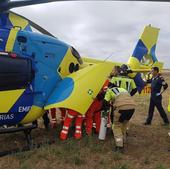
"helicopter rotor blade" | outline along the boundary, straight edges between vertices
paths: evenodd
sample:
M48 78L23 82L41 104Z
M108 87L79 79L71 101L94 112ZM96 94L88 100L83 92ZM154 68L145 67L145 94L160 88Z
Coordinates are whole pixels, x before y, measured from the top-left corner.
M32 5L40 4L44 3L48 3L58 1L71 1L69 0L16 0L18 1L14 0L16 1L6 0L0 0L0 12L3 12L8 10L12 8L25 6Z
M170 0L112 0L115 1L142 1L155 2L170 2Z
M48 3L58 1L64 1L62 0L22 0L20 1L10 1L8 6L10 7L8 8L12 8L25 6L39 4L44 3Z
M45 3L56 2L67 1L71 1L73 0L16 0L10 1L12 0L0 0L0 12L3 12L8 10L12 8L25 6L32 5L40 4ZM170 0L109 0L112 1L141 1L156 2L170 2ZM84 1L89 1L87 0L81 0ZM101 0L95 0L98 1L103 1ZM75 0L73 1L78 1L79 0Z

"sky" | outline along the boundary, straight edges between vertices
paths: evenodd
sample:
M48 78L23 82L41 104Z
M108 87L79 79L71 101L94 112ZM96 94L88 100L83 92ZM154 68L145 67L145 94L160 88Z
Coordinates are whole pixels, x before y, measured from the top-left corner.
M127 2L105 1L80 1L78 2L75 1L71 2L57 2L13 9L13 11L18 13L30 19L38 24L63 41L73 46L77 49L81 56L84 56L104 60L109 57L109 60L113 61L126 63L133 52L133 50L145 26L150 24L155 27L160 28L159 36L156 51L156 55L159 60L165 63L165 68L170 68L170 3L162 2Z

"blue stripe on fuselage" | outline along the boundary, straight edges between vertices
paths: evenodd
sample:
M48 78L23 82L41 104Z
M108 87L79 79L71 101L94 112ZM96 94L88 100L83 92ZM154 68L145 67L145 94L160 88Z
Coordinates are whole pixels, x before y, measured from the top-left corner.
M9 19L8 16L10 14L6 13L1 13L0 16L0 51L5 51L5 47L7 42L10 31L11 27L12 29L12 24Z
M9 19L9 14L7 13L0 13L0 28L8 28L9 29L13 27L13 26L10 20Z
M0 51L5 51L5 49L8 38L10 30L8 29L1 29L0 27Z
M152 58L153 62L154 62L158 61L156 55L155 55L156 43L151 49L150 54Z
M6 113L0 114L0 125L5 125L3 124L10 125L14 125L19 123L26 115L29 111L31 107L33 104L33 95L34 97L33 93L32 88L29 86L23 93L15 103L9 111L10 112Z
M141 39L140 39L137 44L135 48L132 56L136 58L140 61L142 61L140 60L144 57L143 56L147 54L148 50L145 45L142 41Z
M74 82L72 78L68 77L66 78L65 78L60 82L56 85L56 87L50 97L47 103L45 104L48 105L52 104L63 101L68 98L71 94L74 88Z

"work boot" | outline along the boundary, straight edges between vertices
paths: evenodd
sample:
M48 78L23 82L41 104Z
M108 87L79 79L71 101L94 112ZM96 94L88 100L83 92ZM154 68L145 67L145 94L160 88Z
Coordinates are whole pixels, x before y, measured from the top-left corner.
M62 140L66 140L68 136L68 131L64 130L63 129L60 133L60 139Z
M76 130L74 136L75 139L80 139L82 136L82 132L78 130Z

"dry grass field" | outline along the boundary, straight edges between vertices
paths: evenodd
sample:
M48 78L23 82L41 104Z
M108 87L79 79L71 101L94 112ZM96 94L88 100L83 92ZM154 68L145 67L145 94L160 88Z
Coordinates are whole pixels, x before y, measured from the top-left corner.
M0 169L79 169L148 169L170 169L170 151L167 150L170 149L170 138L167 133L170 129L169 127L162 126L163 122L159 115L157 111L155 111L154 118L151 126L147 126L143 125L147 116L149 100L149 96L135 96L135 99L138 104L138 106L131 122L130 130L124 154L116 153L112 151L114 144L113 137L111 131L108 131L106 141L99 141L96 134L90 137L85 136L79 141L75 140L71 137L66 141L63 142L58 139L58 135L59 127L55 130L46 131L43 129L37 129L33 131L33 138L35 142L44 142L48 140L55 140L55 143L51 145L45 145L38 149L27 152L20 153L3 157L0 158ZM5 150L16 147L21 147L25 144L24 139L24 135L21 133L17 133L13 134L0 135L0 151ZM168 101L168 97L170 97L170 87L169 88L163 95L163 104L166 110L167 109ZM170 86L170 71L169 71L163 73L164 76L169 85ZM170 115L168 114L168 115L170 119Z

